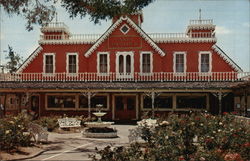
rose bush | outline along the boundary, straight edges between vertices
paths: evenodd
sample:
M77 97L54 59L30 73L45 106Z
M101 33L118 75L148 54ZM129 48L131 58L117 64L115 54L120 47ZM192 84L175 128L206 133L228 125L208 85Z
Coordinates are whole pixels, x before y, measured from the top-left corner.
M16 117L10 116L6 117L8 118L0 119L0 150L4 150L9 151L15 149L16 149L20 146L30 146L31 144L31 137L29 134L25 133L27 130L27 125L30 120L29 118L22 114L20 114Z
M184 114L180 115L174 114L169 114L167 117L159 119L153 129L148 126L144 126L142 129L142 137L145 141L145 143L134 143L127 147L123 147L115 148L107 147L103 150L98 151L99 158L95 155L91 157L94 160L120 160L124 159L129 160L162 160L160 161L169 160L184 160L188 161L191 160L195 161L197 160L220 161L235 160L237 161L250 160L250 130L249 126L240 121L236 121L234 115L225 114L222 116L214 116L207 113L191 113L189 114Z

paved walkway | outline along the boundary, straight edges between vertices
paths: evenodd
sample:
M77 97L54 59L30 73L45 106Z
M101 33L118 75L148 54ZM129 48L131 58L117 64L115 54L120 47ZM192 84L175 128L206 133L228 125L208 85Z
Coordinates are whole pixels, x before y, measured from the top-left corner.
M84 138L81 133L65 134L50 133L49 136L49 141L52 141L53 143L49 145L49 150L34 158L28 160L91 160L88 155L95 153L95 148L102 149L107 146L110 145L114 146L127 145L128 143L128 136L129 132L128 129L131 129L136 127L133 125L115 125L112 127L115 127L118 131L118 138L108 139L100 139L88 138Z

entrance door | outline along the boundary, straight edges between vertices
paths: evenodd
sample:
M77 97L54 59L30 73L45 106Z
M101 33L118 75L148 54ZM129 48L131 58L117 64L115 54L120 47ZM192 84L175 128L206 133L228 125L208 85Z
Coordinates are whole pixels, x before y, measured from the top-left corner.
M115 96L115 119L122 120L131 120L136 119L136 96Z
M133 71L134 73L133 65L134 67L133 62L134 64L133 56L133 52L117 52L116 57L116 68L117 78L133 78Z

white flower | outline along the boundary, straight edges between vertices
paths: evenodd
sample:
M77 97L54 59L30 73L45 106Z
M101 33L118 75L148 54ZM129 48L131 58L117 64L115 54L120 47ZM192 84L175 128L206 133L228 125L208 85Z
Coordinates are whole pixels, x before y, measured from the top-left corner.
M203 126L203 123L201 123L200 126Z
M6 129L5 134L9 134L10 132L10 130L7 130Z
M196 123L192 122L191 121L191 125L194 125Z
M223 125L223 123L221 122L219 122L219 125Z
M218 129L218 132L221 132L221 129Z
M163 121L159 124L162 125L168 125L171 124L167 121Z

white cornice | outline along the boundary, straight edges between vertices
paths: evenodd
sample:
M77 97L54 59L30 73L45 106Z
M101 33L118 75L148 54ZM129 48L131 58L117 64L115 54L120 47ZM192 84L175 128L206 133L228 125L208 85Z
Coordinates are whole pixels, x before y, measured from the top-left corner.
M223 57L223 60L227 63L234 69L239 72L243 72L243 70L230 58L221 50L223 49L220 49L217 45L213 45L212 48L222 59Z
M89 57L101 44L101 43L105 41L105 40L120 24L125 20L139 33L142 37L143 38L148 42L150 46L162 56L166 56L165 55L164 51L158 47L152 39L140 28L129 18L126 16L122 16L104 33L90 49L85 53L85 57Z
M95 40L40 40L37 42L41 45L44 45L48 44L53 45L60 44L58 45L63 44L67 44L65 45L72 44L93 44L97 41Z
M42 50L43 48L40 46L36 48L36 49L25 61L19 68L16 72L17 73L21 73L33 60Z

